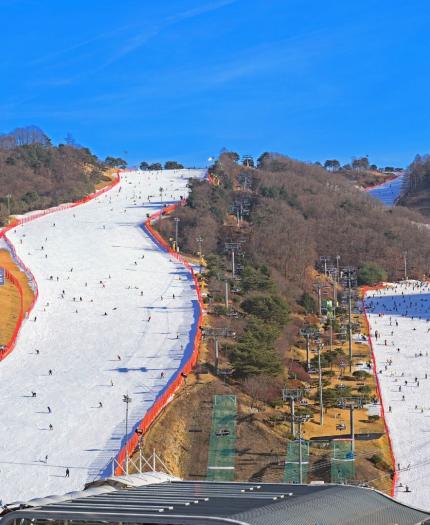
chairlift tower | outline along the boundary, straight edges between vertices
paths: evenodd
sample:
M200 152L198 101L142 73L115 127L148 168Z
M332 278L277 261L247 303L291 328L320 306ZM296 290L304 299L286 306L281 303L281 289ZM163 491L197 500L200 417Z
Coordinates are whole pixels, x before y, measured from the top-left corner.
M301 336L305 337L306 341L306 370L309 371L310 367L310 343L311 339L313 339L318 335L319 337L319 332L314 327L310 326L307 326L303 328L299 332Z
M353 359L352 352L352 286L356 285L357 279L357 268L350 266L342 269L342 278L344 285L346 284L348 291L348 339L349 361L349 369L352 373L352 363Z
M229 252L231 253L232 269L232 278L235 279L236 277L236 266L235 257L238 253L242 253L242 247L245 243L245 240L241 239L243 240L225 242L225 249Z
M349 407L350 413L350 430L351 436L352 452L355 453L355 434L354 411L355 408L362 408L363 404L363 397L343 397L339 399L345 408Z
M214 342L215 352L215 372L218 376L219 364L219 337L235 337L236 333L232 330L225 327L203 327L201 330L203 337L209 337L213 338Z
M304 394L304 390L299 388L295 389L287 388L287 387L282 390L282 397L284 402L290 401L290 412L291 428L291 432L294 438L296 436L295 429L296 416L295 415L295 401L303 399Z

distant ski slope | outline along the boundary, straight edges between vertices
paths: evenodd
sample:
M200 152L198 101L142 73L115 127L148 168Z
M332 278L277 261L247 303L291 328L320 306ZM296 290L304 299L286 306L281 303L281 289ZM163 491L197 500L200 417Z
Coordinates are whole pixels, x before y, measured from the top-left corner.
M404 179L404 175L400 175L400 176L374 188L369 190L368 193L375 198L379 200L388 206L393 206L398 198L401 190Z
M140 226L148 214L161 208L159 187L164 187L163 200L172 202L187 194L188 177L203 177L202 169L158 172L126 172L118 186L89 203L26 223L8 234L21 258L31 269L38 283L39 297L29 319L24 323L14 352L0 364L0 495L4 502L66 492L82 488L83 484L97 476L120 448L125 432L125 405L122 400L123 394L130 394L129 435L191 348L190 338L198 313L194 284L184 267L159 249ZM70 468L70 478L65 477L66 466Z
M391 285L383 290L367 292L365 303L368 311L372 340L385 415L391 437L398 475L398 482L395 489L395 498L401 501L428 511L430 507L430 364L430 284L412 281L405 283ZM412 492L404 492L407 484ZM375 330L380 336L375 339Z

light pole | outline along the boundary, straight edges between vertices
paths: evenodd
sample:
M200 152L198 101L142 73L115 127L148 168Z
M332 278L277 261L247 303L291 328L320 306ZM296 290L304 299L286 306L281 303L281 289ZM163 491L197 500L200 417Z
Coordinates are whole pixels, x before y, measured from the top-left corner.
M403 252L404 266L404 276L405 282L408 278L407 273L407 251L405 251Z
M129 403L131 403L132 399L128 394L124 394L126 395L123 395L123 402L125 402L126 406L126 473L128 476L128 448L127 444L128 432L128 417Z
M176 217L174 217L175 225L175 249L178 253L179 252L178 239L178 227L180 220L180 218Z

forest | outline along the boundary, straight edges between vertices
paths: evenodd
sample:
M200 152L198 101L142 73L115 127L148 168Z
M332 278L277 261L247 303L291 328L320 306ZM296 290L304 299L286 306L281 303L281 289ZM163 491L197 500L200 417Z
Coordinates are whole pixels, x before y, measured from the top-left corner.
M430 216L430 155L417 155L406 171L406 183L403 192L403 194L399 201L399 205L404 206L417 211L428 217Z
M188 206L179 210L176 215L180 218L179 244L186 251L197 253L198 248L197 237L203 237L203 252L226 256L225 243L238 236L245 240L243 249L248 263L267 266L278 287L287 293L290 299L297 300L303 292L312 289L309 274L320 256L339 256L343 265L362 266L371 262L386 271L391 280L403 276L403 255L406 250L411 263L410 276L421 277L429 272L430 250L430 232L421 224L425 221L421 215L401 206L389 209L358 189L341 174L329 172L317 165L304 163L279 155L266 154L261 157L257 168L244 167L224 153L211 171L220 184L212 185L207 182L193 181ZM237 208L242 207L241 227L237 230L234 218ZM168 235L173 235L173 222L165 221L162 226Z
M49 138L40 128L28 127L15 130L8 134L0 135L0 222L3 226L7 221L7 217L12 214L20 214L36 209L41 209L76 200L94 191L95 185L106 178L105 174L108 164L103 163L87 148L79 146L71 142L54 146Z

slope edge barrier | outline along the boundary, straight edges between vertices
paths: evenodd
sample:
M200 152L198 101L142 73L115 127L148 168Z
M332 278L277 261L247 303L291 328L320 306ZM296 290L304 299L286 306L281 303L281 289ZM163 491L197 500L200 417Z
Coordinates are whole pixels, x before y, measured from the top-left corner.
M36 212L18 219L14 218L7 226L0 230L0 238L4 239L12 256L17 266L21 268L29 279L30 285L34 292L34 299L26 310L23 303L24 292L21 285L14 275L10 272L6 271L6 277L18 290L20 297L20 311L14 331L11 338L4 349L0 350L0 361L6 358L14 349L20 329L25 318L27 318L36 303L38 296L38 286L35 278L30 269L21 259L17 254L14 245L7 236L8 232L26 223L56 212L75 207L90 201L105 193L120 183L120 175L118 170L115 178L111 184L75 202L64 204L44 210Z
M368 332L368 341L371 353L373 364L373 370L376 382L377 392L381 407L381 414L383 421L386 434L388 439L390 455L393 467L393 472L394 472L390 494L394 498L398 477L398 475L390 431L386 419L382 396L378 375L376 361L376 357L374 352L369 319L368 320L367 310L365 304L365 297L367 292L379 290L387 287L383 284L379 285L371 286L365 286L361 288L363 310L365 317L365 321Z
M127 457L130 457L137 446L139 441L139 434L145 434L149 429L152 424L162 411L172 400L175 394L182 384L184 380L184 376L191 372L197 360L199 346L201 339L201 333L200 326L202 325L203 309L203 304L200 286L192 265L181 255L172 249L169 245L153 227L152 225L163 216L172 213L176 208L185 204L185 200L169 206L152 214L144 223L144 228L156 245L183 264L190 273L196 290L198 305L198 318L194 325L194 338L191 355L185 363L177 369L172 378L160 392L154 402L136 428L130 438L126 437L127 440L119 452L114 461L118 466L115 470L115 475L121 475L125 473L124 465ZM136 430L142 431L137 434Z

